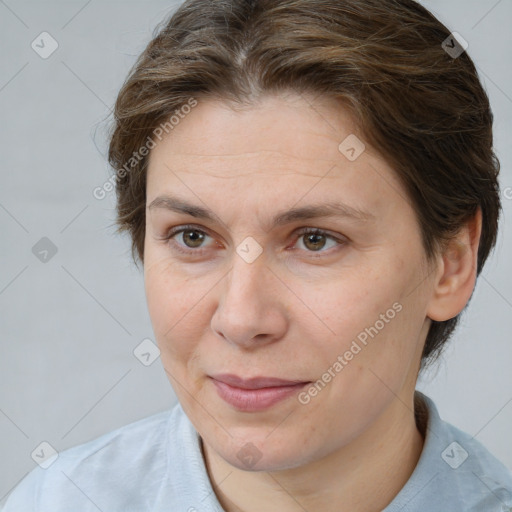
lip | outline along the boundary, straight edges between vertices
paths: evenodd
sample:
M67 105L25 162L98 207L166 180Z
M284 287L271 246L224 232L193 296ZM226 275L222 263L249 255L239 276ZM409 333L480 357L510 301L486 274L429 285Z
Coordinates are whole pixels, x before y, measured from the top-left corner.
M271 377L256 377L248 379L244 379L232 374L222 374L210 376L214 384L219 395L223 400L237 409L244 412L252 412L264 410L293 395L310 382L285 380Z

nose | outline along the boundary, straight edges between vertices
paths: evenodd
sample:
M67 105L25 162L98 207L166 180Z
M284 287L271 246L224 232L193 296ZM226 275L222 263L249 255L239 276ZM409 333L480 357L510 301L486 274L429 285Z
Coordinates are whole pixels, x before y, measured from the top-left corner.
M275 342L283 337L286 331L288 323L286 302L286 288L266 264L262 255L250 264L235 253L233 267L219 287L220 293L218 305L211 321L211 327L214 332L229 342L245 349L251 349L264 345Z

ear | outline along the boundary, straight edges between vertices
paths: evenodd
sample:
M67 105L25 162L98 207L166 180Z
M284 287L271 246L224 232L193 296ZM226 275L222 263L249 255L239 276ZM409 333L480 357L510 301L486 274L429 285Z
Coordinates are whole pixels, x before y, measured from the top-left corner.
M453 318L463 310L471 296L476 282L477 270L477 257L482 225L482 214L479 208L477 212L459 232L455 237L448 242L438 259L438 268L432 296L427 309L427 316L433 321L444 321Z

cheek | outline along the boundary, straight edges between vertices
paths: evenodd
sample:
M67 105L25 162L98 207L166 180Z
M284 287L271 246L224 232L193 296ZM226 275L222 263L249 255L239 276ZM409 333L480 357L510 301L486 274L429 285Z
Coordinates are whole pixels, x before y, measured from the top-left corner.
M187 331L197 326L197 312L200 306L199 302L200 298L199 294L190 287L188 283L190 279L177 271L169 261L163 259L157 262L147 261L144 273L145 287L148 310L159 347L162 352L171 351L182 352L185 346L190 346L194 338Z
M374 324L381 314L390 308L400 295L395 281L385 280L382 275L369 268L361 272L350 269L350 275L322 287L316 297L314 304L321 309L325 323L335 332L335 336L346 341L351 340L367 327Z
M176 287L181 285L176 280L172 279L169 265L163 261L155 262L148 258L145 264L144 278L147 303L149 312L155 332L158 337L172 326L172 320L175 315L173 312L178 304L176 300L176 295L175 291Z
M415 350L417 335L423 322L422 313L413 295L407 296L415 274L411 269L407 269L398 258L379 269L375 266L352 272L350 276L321 289L324 299L322 318L334 333L330 335L331 343L323 343L324 352L322 360L329 359L332 365L338 356L346 354L345 361L352 366L371 367L389 374L407 364ZM320 305L320 301L314 300L316 304Z

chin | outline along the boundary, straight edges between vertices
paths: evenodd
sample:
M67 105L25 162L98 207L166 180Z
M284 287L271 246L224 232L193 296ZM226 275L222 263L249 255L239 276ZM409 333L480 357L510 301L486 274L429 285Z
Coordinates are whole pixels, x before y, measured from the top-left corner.
M228 458L224 459L231 465L243 471L257 472L261 471L270 472L285 470L299 467L305 463L302 459L297 459L297 453L288 455L284 454L279 456L274 453L270 453L266 450L261 452L261 459L256 458L251 461L247 454L244 454L243 458L239 458L238 455L240 451L234 453L230 453Z
M268 430L259 434L246 435L244 436L239 435L230 439L229 444L209 444L227 463L241 470L248 471L277 471L295 468L300 466L306 463L308 456L299 448L305 444L300 442L295 442L291 436L287 436L287 441L277 437L273 440L268 434ZM316 458L311 455L311 459Z

